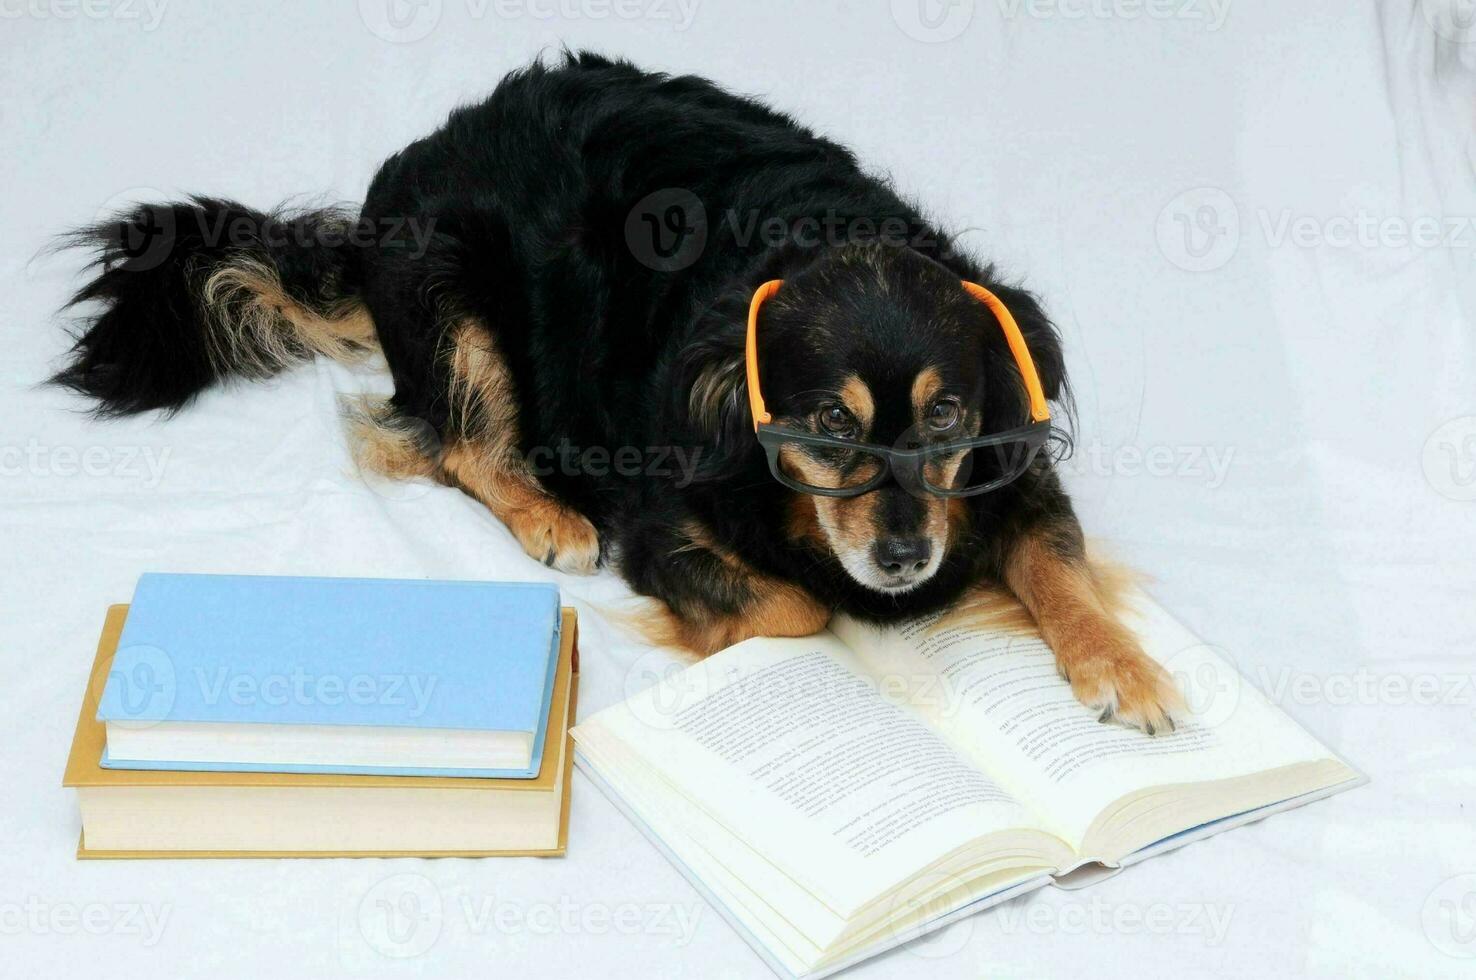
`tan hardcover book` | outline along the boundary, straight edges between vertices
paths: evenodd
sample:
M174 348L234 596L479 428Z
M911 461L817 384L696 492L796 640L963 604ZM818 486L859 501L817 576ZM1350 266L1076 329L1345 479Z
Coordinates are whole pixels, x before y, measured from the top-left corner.
M562 640L539 775L533 780L244 772L238 773L104 769L100 764L105 741L104 725L95 716L129 607L121 604L109 607L62 784L77 789L84 827L76 856L91 859L296 857L438 857L561 856L566 852L573 753L568 731L574 717L578 674L577 623L574 609L563 609Z

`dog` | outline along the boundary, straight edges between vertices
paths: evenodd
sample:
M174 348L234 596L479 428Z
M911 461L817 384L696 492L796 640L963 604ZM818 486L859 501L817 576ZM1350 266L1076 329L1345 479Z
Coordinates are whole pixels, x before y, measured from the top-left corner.
M203 390L231 378L264 378L315 355L350 360L381 352L395 383L393 397L353 407L348 420L361 463L392 478L435 478L482 501L533 557L565 573L590 573L608 563L639 593L665 603L677 643L705 654L754 635L797 636L820 630L837 610L879 624L957 608L979 589L1006 588L1028 611L1077 697L1109 720L1152 733L1170 731L1180 702L1172 682L1114 615L1105 587L1085 559L1082 532L1047 451L999 455L999 444L930 455L933 447L1020 429L1033 400L1062 404L1069 395L1060 338L1036 298L970 257L845 149L757 101L731 94L702 78L657 75L592 53L572 53L510 73L484 102L455 110L440 129L391 156L375 174L361 208L263 212L211 197L137 206L67 240L95 251L95 275L72 300L93 304L55 381L91 397L100 416L180 409ZM954 491L1004 470L1013 478L973 496Z

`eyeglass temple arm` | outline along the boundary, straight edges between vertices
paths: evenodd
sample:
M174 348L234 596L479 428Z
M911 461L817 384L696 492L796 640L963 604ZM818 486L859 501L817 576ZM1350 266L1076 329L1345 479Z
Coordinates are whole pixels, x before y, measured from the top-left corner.
M975 283L965 280L961 283L967 292L984 303L993 313L1000 325L1019 370L1028 395L1032 422L1049 421L1050 414L1035 365L1027 344L1013 316L1003 302L989 290ZM762 283L754 293L749 307L745 347L747 386L754 429L772 422L772 417L766 408L760 388L757 352L757 325L760 308L782 285L783 280L776 279Z
M965 279L962 284L966 291L984 303L991 311L999 322L1019 370L1028 395L1032 422L1049 421L1050 415L1048 406L1031 353L1014 317L1002 301L988 289Z
M783 280L776 279L767 281L758 287L752 298L748 314L746 341L745 345L747 385L753 424L756 432L761 424L772 423L772 417L766 408L760 389L756 337L758 316L761 305L778 290Z

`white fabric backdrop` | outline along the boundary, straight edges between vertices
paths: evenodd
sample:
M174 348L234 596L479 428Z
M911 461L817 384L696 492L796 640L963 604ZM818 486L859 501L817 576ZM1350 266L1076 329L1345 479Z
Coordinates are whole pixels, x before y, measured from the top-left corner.
M480 507L447 488L368 485L354 472L335 419L334 392L383 383L318 364L269 384L210 394L178 418L89 422L77 398L38 386L65 348L53 314L76 281L76 256L38 256L47 237L124 200L190 190L268 206L294 195L356 201L378 161L542 50L584 45L763 95L852 147L1043 295L1068 337L1082 426L1068 478L1088 531L1156 579L1155 594L1311 730L1373 776L1370 787L1150 862L1086 892L1034 896L857 969L860 976L1460 976L1476 968L1476 616L1476 354L1475 40L1467 0L950 0L808 3L630 0L384 0L208 6L176 0L0 0L3 390L0 394L0 680L6 803L0 811L0 954L16 975L377 976L763 976L762 964L587 782L576 778L570 857L562 861L75 863L76 802L58 783L102 613L146 570L547 579ZM586 605L626 595L618 580L557 580L583 611L582 713L615 701L640 680L641 648ZM386 937L381 903L409 899L426 913Z

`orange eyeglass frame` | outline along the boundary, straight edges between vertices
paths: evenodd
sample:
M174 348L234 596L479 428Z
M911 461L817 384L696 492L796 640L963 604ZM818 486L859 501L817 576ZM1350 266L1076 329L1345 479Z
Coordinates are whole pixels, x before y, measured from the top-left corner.
M1050 420L1050 414L1035 365L1027 344L1013 316L1003 302L988 289L970 281L960 280L964 289L987 306L998 321L1017 365L1028 396L1031 421L1036 423ZM757 324L761 306L778 291L784 280L776 279L765 282L755 290L749 307L745 350L748 393L755 432L763 425L772 423L772 417L766 408L760 386L757 351Z

